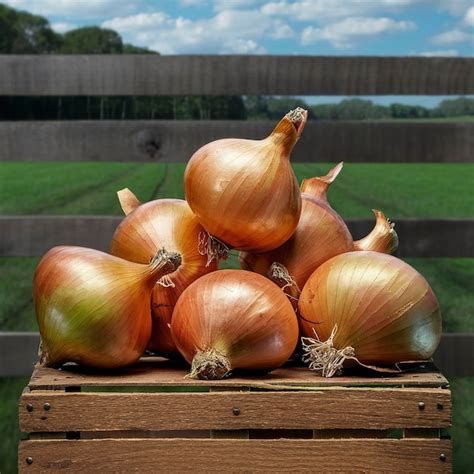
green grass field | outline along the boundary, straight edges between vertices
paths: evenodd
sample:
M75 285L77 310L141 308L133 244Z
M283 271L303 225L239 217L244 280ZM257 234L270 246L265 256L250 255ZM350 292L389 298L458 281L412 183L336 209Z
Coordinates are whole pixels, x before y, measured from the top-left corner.
M116 191L124 187L131 188L143 202L160 197L183 197L182 175L186 164L72 163L3 163L0 167L0 215L26 214L59 215L77 214L90 215L120 215L121 211L115 195ZM333 206L344 217L370 217L372 208L379 208L393 219L404 217L474 217L474 202L471 189L474 178L474 166L466 164L347 164L331 188L330 199ZM326 174L332 164L294 164L299 182L304 178Z

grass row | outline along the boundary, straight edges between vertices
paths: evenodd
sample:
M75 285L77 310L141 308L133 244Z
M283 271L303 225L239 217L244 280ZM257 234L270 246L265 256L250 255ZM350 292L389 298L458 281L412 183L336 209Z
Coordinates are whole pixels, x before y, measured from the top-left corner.
M0 215L120 215L121 211L116 198L116 191L124 187L132 189L142 201L163 197L184 198L182 183L185 163L171 164L162 163L148 164L110 163L2 163L0 170ZM470 164L354 164L346 163L342 172L331 188L330 200L334 208L344 217L369 217L371 208L381 209L392 218L419 217L474 217L474 202L471 188L474 181L474 166ZM332 164L293 164L299 182L304 178L326 174Z

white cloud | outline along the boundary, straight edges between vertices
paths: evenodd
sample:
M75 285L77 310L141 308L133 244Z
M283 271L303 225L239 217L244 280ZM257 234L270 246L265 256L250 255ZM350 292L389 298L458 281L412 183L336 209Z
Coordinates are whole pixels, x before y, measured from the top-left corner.
M58 22L56 23L51 24L51 28L55 31L59 33L64 33L74 29L78 26L71 23L65 22Z
M116 30L122 33L133 31L146 28L154 28L164 24L167 22L167 17L165 13L158 12L148 14L142 13L126 17L117 17L103 22L102 27Z
M442 11L446 11L454 16L463 16L467 10L472 6L472 0L433 0L437 8Z
M26 10L32 13L46 16L59 17L72 17L88 19L93 19L99 16L114 14L129 14L137 9L137 2L132 2L125 0L31 0L1 0L13 8Z
M457 50L453 49L448 49L450 50L442 50L426 51L419 53L420 56L429 57L454 57L459 56L459 52Z
M145 46L164 54L191 53L217 53L260 54L266 51L261 42L265 39L282 39L290 37L294 34L291 28L281 19L269 18L257 10L225 10L217 12L213 17L193 20L182 17L174 18L162 12L132 15L124 17L117 17L103 22L102 26L116 30L124 37L125 41L141 46Z
M432 42L435 44L443 45L447 44L464 43L464 42L469 43L474 43L474 34L467 33L459 29L454 29L442 33L432 37Z
M356 17L351 17L321 28L317 28L310 26L304 29L301 36L301 44L306 45L321 41L326 41L337 48L351 48L357 40L365 39L385 33L414 30L416 26L413 22L407 21L398 21L388 18Z
M474 27L474 5L467 10L467 11L464 17L464 22L469 25Z
M462 17L473 4L471 0L294 0L270 0L262 5L261 10L264 14L272 16L281 16L304 22L314 21L319 22L328 19L344 18L354 16L385 16L406 11L414 7L426 9L427 14L434 10L446 12L453 16Z
M320 21L325 19L349 17L354 16L364 16L382 12L385 14L391 11L396 12L418 2L420 0L370 0L366 1L352 0L300 0L295 2L287 0L280 0L266 3L261 8L262 13L271 16L282 16L292 18L299 21Z

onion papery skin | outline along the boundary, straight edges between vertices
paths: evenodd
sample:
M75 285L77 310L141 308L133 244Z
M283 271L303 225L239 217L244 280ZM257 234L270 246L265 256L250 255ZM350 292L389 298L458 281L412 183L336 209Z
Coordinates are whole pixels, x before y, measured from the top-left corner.
M192 375L201 378L221 378L236 369L270 371L284 364L292 354L298 340L298 324L292 305L279 287L261 275L241 270L222 270L203 276L192 284L183 292L174 309L171 325L171 332L178 348L185 359L193 366ZM227 369L214 376L206 372L194 370L196 359L200 354L217 353L228 361Z
M370 233L365 237L354 242L354 250L365 250L374 251L391 254L395 252L398 247L399 242L397 233L394 229L395 224L385 217L384 213L376 209L372 210L376 218L376 222L374 227Z
M301 187L302 205L302 210L300 219L296 229L290 239L281 246L269 252L252 253L248 252L240 252L240 262L241 268L270 277L276 284L282 285L272 275L272 264L276 263L284 266L288 273L285 292L292 297L298 297L299 293L314 270L326 261L337 255L354 250L374 250L388 253L396 249L398 242L397 235L393 229L393 224L386 219L382 212L375 210L376 222L374 229L364 239L354 242L351 234L344 221L336 211L328 204L327 195L328 188L342 170L343 161L329 171L327 175L303 180Z
M202 147L194 153L187 165L184 178L186 200L201 223L208 232L227 246L235 249L261 252L276 248L288 239L296 228L301 213L301 198L297 181L289 161L290 154L305 125L307 112L302 111L298 120L293 121L288 118L289 114L282 119L270 136L262 140L223 139L212 142Z
M36 313L42 340L42 358L45 365L56 366L66 362L75 362L79 364L104 369L116 369L136 362L143 353L151 333L150 298L156 279L175 270L180 260L178 254L161 252L152 263L145 265L130 262L99 251L80 247L59 246L52 249L42 258L36 270L34 280L34 297Z
M182 259L182 264L175 272L167 276L174 286L164 286L158 282L155 286L152 295L152 331L149 343L147 347L150 351L168 356L180 355L171 336L169 325L174 307L178 298L187 286L201 276L217 269L217 262L213 261L207 266L207 258L198 251L198 242L199 234L205 231L189 207L186 201L178 199L159 199L139 205L125 217L116 230L112 240L110 252L114 255L136 263L147 263L156 254L157 250L163 247L169 250L178 252Z
M240 260L241 268L267 276L271 266L275 261L285 266L289 274L297 284L298 288L302 289L308 278L316 268L329 259L339 254L353 250L353 242L352 237L346 225L340 216L324 201L302 193L302 213L296 230L288 241L273 251L261 253L240 253Z
M441 315L437 299L425 278L408 264L390 255L371 251L355 251L336 256L323 264L311 275L303 289L299 301L299 310L305 319L299 321L302 335L313 339L316 333L320 341L327 341L335 329L332 342L335 349L342 350L349 347L353 348L353 355L360 363L370 366L390 366L403 361L420 361L430 358L438 346L441 334Z

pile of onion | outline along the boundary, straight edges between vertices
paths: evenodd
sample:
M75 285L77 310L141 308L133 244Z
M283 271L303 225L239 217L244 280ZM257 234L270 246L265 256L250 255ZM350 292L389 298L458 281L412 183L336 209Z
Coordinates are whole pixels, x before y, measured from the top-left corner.
M297 181L289 161L291 152L302 132L308 115L305 110L298 108L288 113L277 125L271 134L263 140L223 139L212 142L202 147L194 153L187 165L184 178L185 194L190 207L210 236L205 252L210 260L223 254L229 248L258 252L268 251L282 245L295 231L300 216L301 206L301 198Z
M332 209L327 198L327 192L330 185L336 178L342 169L342 162L329 171L328 175L303 180L301 187L302 199L302 210L300 219L296 229L291 238L278 248L268 252L258 253L240 252L240 267L269 277L276 283L283 287L286 293L297 300L301 290L313 271L330 258L340 254L354 250L372 250L387 253L391 253L397 249L398 239L392 224L385 217L382 212L375 210L376 222L374 229L366 237L361 240L354 242L352 237L345 223L338 213Z
M206 266L207 258L200 253L197 243L200 234L205 232L186 202L179 199L160 199L141 204L134 194L128 189L123 189L117 193L126 216L115 231L110 248L111 254L133 262L147 263L161 247L177 252L181 255L182 263L174 272L157 281L152 294L152 331L147 350L164 355L178 355L179 353L172 339L169 327L174 307L180 295L188 285L201 276L217 269L217 262L212 262Z
M191 365L191 377L205 379L220 379L239 369L254 371L269 371L279 367L287 361L296 346L298 337L298 324L292 305L279 287L264 277L257 274L241 270L221 270L204 276L193 283L183 292L175 307L171 323L171 332L178 348L183 356Z
M304 361L309 362L310 368L319 371L324 376L329 377L339 372L343 366L358 364L380 370L393 370L397 363L408 361L422 361L430 358L438 346L441 333L441 317L438 302L427 281L410 265L390 255L369 251L347 252L323 263L310 277L303 289L299 301L299 310L304 319L300 320L300 328L303 336Z
M99 251L80 247L59 246L48 251L37 266L33 284L36 313L42 340L42 363L52 367L68 362L100 368L119 368L136 362L143 353L149 340L151 331L150 296L156 281L166 275L175 271L182 260L177 252L158 251L147 265L133 263Z
M34 277L34 300L42 341L41 362L51 367L70 362L102 369L115 369L133 364L147 351L170 357L181 355L191 366L189 377L215 381L236 372L267 372L282 366L293 355L300 336L303 361L327 378L341 372L343 368L358 365L381 371L398 371L398 363L428 360L437 348L441 334L441 317L436 297L425 279L409 265L390 255L399 246L394 226L381 211L373 210L377 221L371 233L355 242L343 219L328 203L327 191L342 170L342 161L324 176L305 179L299 188L289 157L305 126L308 113L299 107L285 115L266 139L252 140L231 138L214 141L198 149L188 162L184 175L185 199L159 199L142 204L128 188L117 192L125 216L113 235L109 254L79 247L55 247L41 259ZM219 259L226 257L231 248L240 251L240 270L218 270Z

